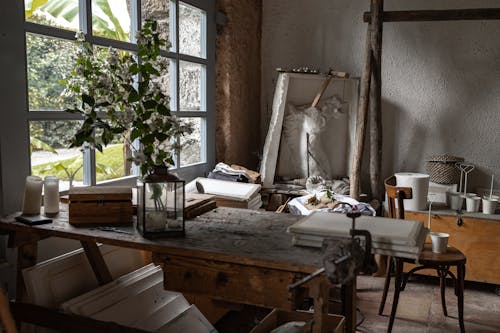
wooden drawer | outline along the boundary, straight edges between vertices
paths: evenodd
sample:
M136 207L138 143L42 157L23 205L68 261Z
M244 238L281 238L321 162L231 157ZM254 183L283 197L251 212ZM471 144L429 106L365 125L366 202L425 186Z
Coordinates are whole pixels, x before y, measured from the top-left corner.
M153 255L153 261L162 266L164 273L164 283L165 289L202 295L230 302L277 308L287 310L295 309L295 294L287 290L287 286L305 275L294 272L237 264L214 261L185 257L165 255Z

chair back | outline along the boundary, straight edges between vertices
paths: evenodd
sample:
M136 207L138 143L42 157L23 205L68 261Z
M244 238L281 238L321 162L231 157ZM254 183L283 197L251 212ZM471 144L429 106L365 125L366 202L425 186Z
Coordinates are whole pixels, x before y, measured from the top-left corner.
M412 199L412 187L400 187L396 186L396 178L394 175L385 179L384 183L387 194L388 200L388 216L391 218L395 218L404 219L404 199ZM397 203L397 209L396 206L396 201Z

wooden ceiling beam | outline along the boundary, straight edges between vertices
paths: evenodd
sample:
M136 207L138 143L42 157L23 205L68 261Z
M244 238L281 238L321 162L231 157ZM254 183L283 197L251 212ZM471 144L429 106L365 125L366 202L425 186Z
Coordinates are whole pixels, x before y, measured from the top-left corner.
M446 21L469 20L500 20L500 8L482 8L478 9L464 9L442 10L420 10L398 11L383 11L383 22L408 22L431 21ZM364 12L363 17L363 21L370 24L371 18L371 12Z

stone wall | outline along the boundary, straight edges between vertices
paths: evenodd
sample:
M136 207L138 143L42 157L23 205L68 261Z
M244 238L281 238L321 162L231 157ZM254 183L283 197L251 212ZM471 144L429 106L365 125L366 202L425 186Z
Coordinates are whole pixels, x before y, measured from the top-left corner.
M216 160L228 163L236 163L251 168L256 168L258 163L258 155L261 149L260 138L260 90L261 68L261 27L262 5L261 0L216 0L217 10L225 14L227 18L226 25L218 29L216 48L216 108L217 112L216 125Z
M495 188L500 188L500 157L498 145L500 138L499 126L500 122L500 21L453 21L437 22L385 23L383 34L382 68L383 155L383 177L399 171L425 171L425 157L431 154L447 152L464 158L478 166L469 177L469 190L474 191L479 187L489 187L490 175L495 174ZM342 1L338 0L275 0L263 2L262 75L262 134L265 139L270 113L266 108L272 101L276 75L274 68L302 66L319 67L324 71L330 67L349 72L354 76L361 76L366 26L362 21L362 13L369 9L369 0ZM500 7L499 1L485 0L441 1L385 0L385 10L476 8Z

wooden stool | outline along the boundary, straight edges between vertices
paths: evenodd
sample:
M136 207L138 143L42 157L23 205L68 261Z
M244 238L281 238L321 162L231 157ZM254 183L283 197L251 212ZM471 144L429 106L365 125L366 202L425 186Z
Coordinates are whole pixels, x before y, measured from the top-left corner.
M394 321L398 303L400 291L404 290L407 282L411 274L423 269L435 269L440 279L441 301L444 315L447 316L447 311L445 299L445 279L448 275L453 279L455 288L455 293L458 299L458 310L460 330L461 333L465 333L463 318L464 286L465 269L466 257L462 252L452 246L448 247L446 253L433 253L431 244L425 244L418 261L405 258L394 257L390 260L387 271L382 298L379 309L379 315L382 315L387 297L392 271L395 273L395 288L392 307L387 332L391 332ZM411 199L412 195L411 187L395 187L395 177L391 176L385 180L385 185L388 198L388 217L404 219L404 199ZM403 272L403 267L405 262L418 265L406 273ZM457 273L457 277L448 269L456 265ZM398 203L398 208L396 214L396 199Z

